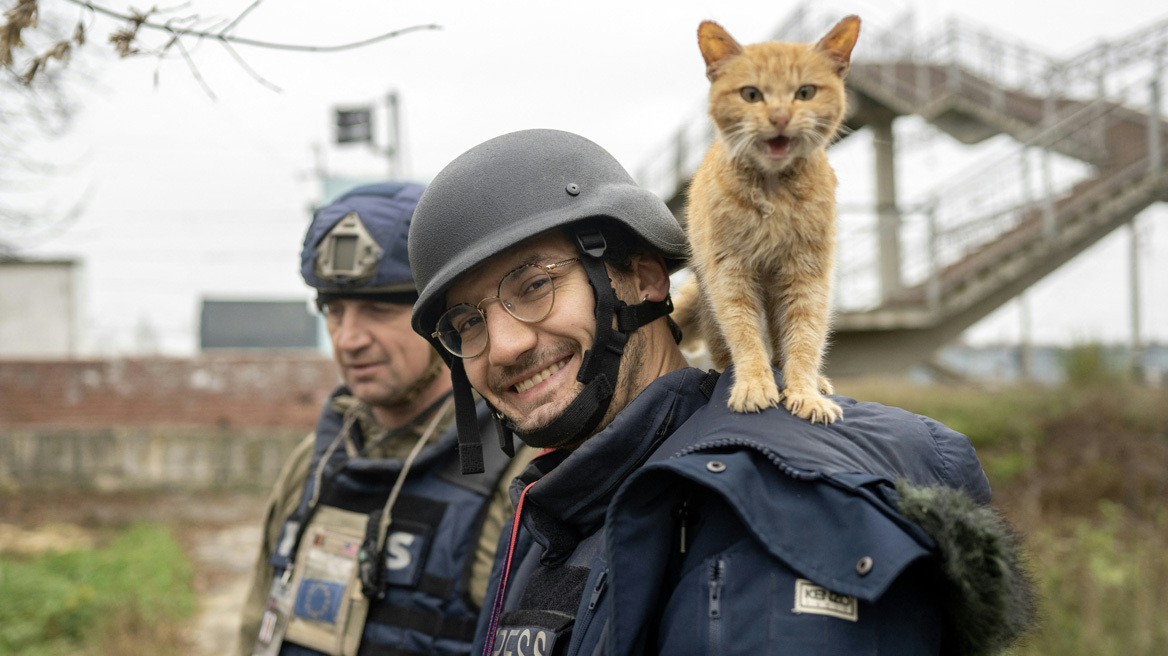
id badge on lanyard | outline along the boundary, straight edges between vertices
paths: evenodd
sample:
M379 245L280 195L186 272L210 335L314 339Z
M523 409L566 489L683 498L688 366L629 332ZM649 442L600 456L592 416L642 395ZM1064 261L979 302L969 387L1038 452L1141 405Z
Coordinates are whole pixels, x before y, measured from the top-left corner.
M288 580L284 577L279 577L272 581L266 608L262 618L259 634L253 652L253 656L276 656L280 651L288 626L289 619L294 600L289 591ZM290 569L285 572L290 573Z

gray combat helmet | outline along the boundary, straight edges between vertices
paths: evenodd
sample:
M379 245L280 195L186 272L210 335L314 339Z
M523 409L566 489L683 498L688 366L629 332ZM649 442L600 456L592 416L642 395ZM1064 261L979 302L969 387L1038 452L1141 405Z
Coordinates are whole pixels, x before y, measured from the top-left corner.
M461 360L448 354L433 335L438 318L446 309L445 294L455 279L502 251L542 232L565 227L576 243L596 299L596 339L585 355L577 378L586 387L560 417L541 430L518 434L528 445L551 448L585 438L598 425L610 403L624 345L632 331L668 313L672 308L670 300L628 306L617 299L601 259L608 247L601 224L617 224L663 254L671 270L680 266L688 253L685 233L660 198L639 187L614 157L594 143L578 135L554 130L527 130L497 137L469 150L443 169L428 187L419 202L409 234L410 260L420 294L411 319L415 331L430 340L450 365L458 418L460 449L465 474L480 468L482 459L470 388ZM513 426L496 411L502 448L510 454ZM615 316L618 329L611 328Z
M661 199L639 186L614 157L594 142L574 134L556 130L538 129L510 133L482 143L455 159L431 182L419 202L409 236L409 258L420 295L412 316L414 330L428 339L445 307L445 293L453 280L503 250L541 232L592 218L606 218L621 224L662 253L672 269L680 267L687 254L688 243L684 231Z

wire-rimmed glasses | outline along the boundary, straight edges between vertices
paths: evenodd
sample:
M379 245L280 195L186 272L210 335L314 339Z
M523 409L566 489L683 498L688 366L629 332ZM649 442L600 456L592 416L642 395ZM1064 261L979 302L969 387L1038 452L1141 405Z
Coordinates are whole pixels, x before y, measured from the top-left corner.
M577 257L546 265L528 264L512 270L501 279L496 296L488 297L473 305L465 303L457 305L447 310L438 320L435 331L431 336L438 339L442 346L453 355L460 358L472 358L482 354L488 343L488 333L483 305L492 300L499 300L504 309L514 318L525 323L539 322L549 315L554 304L555 286L551 273L559 268L581 260Z

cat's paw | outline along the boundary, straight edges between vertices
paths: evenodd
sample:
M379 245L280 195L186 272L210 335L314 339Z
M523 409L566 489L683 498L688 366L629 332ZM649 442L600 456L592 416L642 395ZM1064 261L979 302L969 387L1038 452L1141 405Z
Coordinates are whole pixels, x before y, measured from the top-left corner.
M751 378L742 378L735 381L732 387L728 402L728 407L735 412L744 413L758 412L778 405L781 397L773 378L767 376Z
M826 396L834 394L834 388L830 380L826 377L822 375L818 377L818 386L820 393Z
M783 404L793 415L810 421L814 423L831 423L842 417L842 410L836 403L814 391L806 391L787 389L783 391Z

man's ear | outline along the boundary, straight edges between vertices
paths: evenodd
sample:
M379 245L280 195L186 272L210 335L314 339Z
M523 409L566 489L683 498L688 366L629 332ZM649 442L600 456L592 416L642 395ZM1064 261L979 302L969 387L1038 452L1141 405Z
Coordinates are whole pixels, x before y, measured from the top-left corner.
M633 269L633 280L637 293L637 303L647 296L647 300L654 301L663 301L669 293L670 281L668 273L663 257L657 253L648 252L635 255L630 259Z

